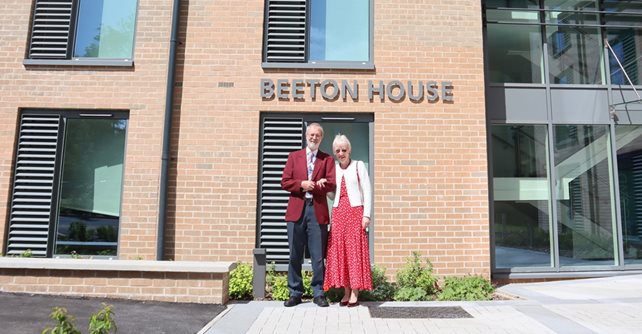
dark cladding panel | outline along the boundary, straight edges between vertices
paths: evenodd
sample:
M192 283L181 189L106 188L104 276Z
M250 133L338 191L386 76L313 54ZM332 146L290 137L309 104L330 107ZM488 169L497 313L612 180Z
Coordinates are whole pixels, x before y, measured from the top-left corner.
M546 92L544 88L519 88L513 87L509 88L505 87L487 87L486 98L486 102L488 117L490 121L497 121L509 123L537 123L546 122L547 118L546 105Z
M551 88L551 97L552 105L553 123L558 124L608 124L610 120L608 105L607 91L606 88L602 89Z

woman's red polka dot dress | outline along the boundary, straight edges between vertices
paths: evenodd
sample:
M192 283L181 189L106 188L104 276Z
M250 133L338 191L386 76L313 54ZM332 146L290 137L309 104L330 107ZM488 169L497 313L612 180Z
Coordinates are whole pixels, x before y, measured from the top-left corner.
M344 178L342 177L340 189L339 206L332 209L332 223L328 243L324 284L324 289L348 287L352 289L365 290L372 290L372 282L370 266L369 251L367 234L362 227L363 206L351 207Z

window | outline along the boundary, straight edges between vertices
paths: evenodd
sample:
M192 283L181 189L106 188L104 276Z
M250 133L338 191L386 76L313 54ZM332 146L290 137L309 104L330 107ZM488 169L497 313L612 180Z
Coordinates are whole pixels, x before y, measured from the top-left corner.
M137 0L35 0L33 19L28 54L24 64L58 64L124 66L131 66L132 62L137 3Z
M492 131L494 210L495 268L530 267L552 267L550 244L551 229L550 212L550 194L548 180L547 141L547 130L545 125L492 125Z
M67 255L72 254L115 256L117 252L121 197L127 117L125 112L96 113L43 111L29 110L22 112L15 167L7 248L7 255L16 255L30 249L35 256Z
M267 0L265 11L264 44L263 67L273 68L294 67L333 68L373 68L372 61L372 45L371 26L372 10L370 0L355 0L351 1L333 0Z

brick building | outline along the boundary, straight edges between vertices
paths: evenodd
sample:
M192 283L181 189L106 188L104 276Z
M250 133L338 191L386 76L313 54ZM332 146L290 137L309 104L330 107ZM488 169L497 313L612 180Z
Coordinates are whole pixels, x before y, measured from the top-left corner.
M613 79L574 83L571 69L561 81L533 73L574 68L578 39L550 17L587 10L597 17L610 0L586 7L592 1L450 1L326 0L215 1L106 0L7 0L2 3L0 69L0 143L0 244L5 255L20 255L28 250L34 257L57 258L91 256L94 262L104 258L190 263L251 262L254 248L265 248L267 260L284 269L288 243L282 218L288 196L279 189L279 178L288 152L302 146L305 124L320 121L326 132L323 149L328 152L335 133L346 133L353 142L354 157L367 163L373 183L373 226L369 234L373 262L394 274L415 250L432 261L437 276L479 274L486 276L539 278L566 275L595 275L599 270L560 265L560 258L585 256L557 250L560 243L555 222L565 209L547 210L557 199L582 204L600 201L587 195L590 181L569 181L565 197L552 197L551 177L526 169L510 170L519 159L540 161L510 142L516 123L551 132L557 123L602 124L608 132L616 124L608 114ZM57 293L41 284L54 284L66 293L209 302L198 294L225 294L225 274L152 268L142 274L123 267L81 271L65 263L56 266L11 264L0 271L3 290ZM612 200L612 211L599 213L613 225L610 273L636 268L624 266L621 217L608 214L619 210ZM599 118L564 118L551 110L583 100ZM118 285L124 288L83 291L82 285ZM519 182L535 175L532 198ZM556 65L542 54L554 42L551 59L570 58ZM616 7L616 11L637 13L637 6ZM551 261L529 261L533 251ZM616 197L614 181L602 190ZM222 280L221 285L206 287L212 278ZM539 232L540 240L519 237ZM597 55L605 65L608 53ZM89 281L72 283L73 276ZM188 290L195 286L217 290ZM578 229L579 222L562 226Z

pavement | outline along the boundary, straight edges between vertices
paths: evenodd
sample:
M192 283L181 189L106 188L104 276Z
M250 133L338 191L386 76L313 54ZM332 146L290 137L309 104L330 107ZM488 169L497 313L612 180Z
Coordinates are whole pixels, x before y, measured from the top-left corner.
M71 298L56 296L0 293L0 334L40 333L44 328L53 326L54 322L47 318L53 306L65 306L77 319L78 328L85 334L89 315L99 310L102 302L114 305L118 333L226 334L249 333L257 334L286 333L507 333L642 333L642 275L628 275L603 278L583 279L536 283L514 283L497 288L499 294L512 299L472 302L367 302L353 308L339 307L337 303L323 309L309 302L290 308L284 307L282 302L267 301L231 302L226 305L210 305Z
M200 332L209 334L331 333L485 333L567 333L571 334L596 333L642 333L642 274L602 278L584 279L536 283L518 283L505 285L497 289L498 293L513 299L478 302L403 302L365 303L353 308L339 307L336 303L326 308L321 308L309 302L290 308L283 307L282 302L264 301L255 301L244 303L232 303Z

